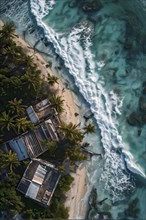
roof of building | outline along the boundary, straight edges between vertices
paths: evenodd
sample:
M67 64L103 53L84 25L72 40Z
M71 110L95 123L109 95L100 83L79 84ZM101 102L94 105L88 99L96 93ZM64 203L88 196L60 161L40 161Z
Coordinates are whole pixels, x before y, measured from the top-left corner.
M49 102L48 98L45 99L38 103L34 106L35 110L38 112L42 111L47 108L51 105L50 100Z
M51 120L49 119L40 124L33 130L23 134L20 136L7 142L6 145L12 149L17 155L19 160L23 160L30 157L31 158L33 158L37 157L43 153L47 150L47 148L43 143L43 141L47 140L48 141L54 141L59 140L57 133Z
M40 122L42 120L48 118L50 118L55 127L59 127L58 126L60 123L60 121L57 113L55 109L53 108L52 107L50 101L47 99L45 99L43 100L35 105L36 106L29 106L26 110L28 116L31 121L31 122L35 124Z
M17 154L18 158L20 161L25 159L30 157L29 156L29 155L23 139L23 137L18 137L14 139L13 139L6 143L6 146L10 147L13 151Z
M40 119L44 118L51 114L53 114L52 107L51 109L51 104L48 99L44 99L46 100L43 100L35 105L36 106L29 106L26 110L26 111L28 115L28 116L32 122L33 123L38 123Z
M29 106L26 110L27 113L32 123L36 123L40 120L39 119L32 106Z
M48 206L50 203L51 198L59 180L61 175L59 173L54 167L55 166L45 161L38 159L33 159L28 166L17 188L17 190L24 194L25 194L25 196L35 200L45 206Z

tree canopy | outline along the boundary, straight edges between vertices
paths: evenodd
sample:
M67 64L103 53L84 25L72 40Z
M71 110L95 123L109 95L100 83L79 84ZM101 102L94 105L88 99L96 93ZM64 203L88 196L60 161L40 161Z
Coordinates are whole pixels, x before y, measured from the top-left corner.
M51 87L52 86L56 83L58 84L58 77L51 75L53 76L49 75L47 79L48 79L48 83Z
M15 99L8 101L8 102L10 109L10 110L12 114L16 114L18 116L23 116L25 114L25 110L27 106L23 104L23 100L21 99L17 100L17 98L13 98Z
M72 141L70 142L77 144L75 143L80 143L83 139L84 136L81 130L77 128L79 126L77 125L76 125L71 122L67 124L63 123L61 124L60 129L60 130L63 134L65 139L70 140L68 141Z
M0 152L0 156L1 158L0 163L0 167L5 169L9 171L11 173L13 173L15 168L19 166L20 164L19 160L18 159L17 155L10 150L7 154L6 154L1 151Z
M52 107L55 108L55 109L60 115L64 110L63 105L64 99L63 101L61 97L56 95L52 95L50 99Z
M95 126L94 125L89 123L90 124L86 124L83 128L84 132L84 134L93 133L96 131Z

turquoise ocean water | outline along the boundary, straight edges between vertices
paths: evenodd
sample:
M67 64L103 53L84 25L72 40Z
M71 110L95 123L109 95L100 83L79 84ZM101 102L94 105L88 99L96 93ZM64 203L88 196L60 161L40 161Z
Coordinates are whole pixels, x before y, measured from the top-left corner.
M98 199L108 198L103 205L97 210L91 210L88 217L95 219L99 219L98 212L105 212L109 211L113 216L109 219L122 220L135 219L142 220L146 220L146 125L132 126L127 123L127 119L132 112L139 112L140 98L146 99L146 95L143 90L146 79L146 1L142 0L101 0L102 8L98 11L87 13L83 12L79 6L79 1L61 0L31 0L27 1L17 0L1 0L0 5L0 9L1 17L5 20L12 20L16 25L18 31L22 36L25 29L26 31L27 39L31 44L41 37L47 46L46 48L43 43L39 45L39 49L44 49L50 55L50 59L53 59L63 67L62 77L68 77L76 91L83 98L76 98L79 105L83 113L81 100L94 115L93 121L97 128L96 134L87 136L86 140L91 143L91 149L95 152L102 152L104 158L93 157L88 164L88 191L84 199L86 202L92 186L96 187L98 195ZM71 2L77 2L74 7L70 7ZM132 208L131 206L133 199L137 199ZM81 218L80 213L77 213L77 218ZM132 210L132 214L128 210Z

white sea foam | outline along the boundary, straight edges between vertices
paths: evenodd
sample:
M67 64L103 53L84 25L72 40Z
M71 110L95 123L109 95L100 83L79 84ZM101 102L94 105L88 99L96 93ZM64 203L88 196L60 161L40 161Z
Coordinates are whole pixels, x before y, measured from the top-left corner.
M5 1L2 7L5 7L5 5L9 5L9 7L7 7L5 12L4 14L6 17L6 19L14 21L15 24L17 24L18 29L24 31L26 27L30 25L31 24L31 20L29 16L28 15L28 3L26 1L20 0L9 1L7 0L9 2L6 2L6 0ZM22 8L23 10L24 13L22 13Z
M40 5L39 4L40 1L34 0L30 0L31 11L37 22L37 25L43 29L45 37L48 41L52 42L56 51L64 61L65 65L68 69L70 74L74 77L76 84L84 97L90 105L91 110L93 113L98 125L101 132L101 141L105 150L105 160L104 171L101 177L101 181L104 181L105 187L106 189L110 190L114 201L118 201L122 197L123 191L128 190L132 190L134 186L131 181L130 173L125 172L126 166L131 172L139 174L145 178L145 174L141 171L133 159L128 153L124 151L124 144L120 135L116 127L114 120L112 116L112 111L114 111L115 115L121 114L121 110L123 99L119 99L113 91L107 95L102 84L96 75L95 70L95 64L90 49L91 43L90 39L92 31L92 26L86 21L80 22L76 28L75 26L67 36L62 36L58 34L50 27L45 24L42 20L43 16L46 12L44 8L44 3ZM121 149L121 154L117 153L116 149ZM102 68L103 64L98 63L99 67Z
M134 160L133 155L129 152L125 150L122 151L125 157L126 165L127 163L127 168L134 173L135 173L145 178L146 178L146 176L143 170L139 165L134 162Z
M36 13L38 14L40 18L42 18L47 15L49 10L53 9L53 7L55 4L55 0L49 0L51 1L43 0L38 0L34 1L31 1L31 11Z

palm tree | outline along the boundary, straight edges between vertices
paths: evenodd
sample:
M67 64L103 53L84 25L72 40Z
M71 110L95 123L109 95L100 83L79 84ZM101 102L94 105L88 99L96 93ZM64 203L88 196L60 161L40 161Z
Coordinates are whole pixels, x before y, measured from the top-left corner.
M56 141L43 141L43 143L42 144L47 147L48 147L48 151L50 156L53 157L56 155L56 151L58 147L58 142Z
M17 130L18 134L22 131L23 132L24 132L28 129L32 129L33 127L33 125L30 120L29 122L26 117L23 118L17 118L15 121L15 126Z
M96 131L95 126L89 123L88 125L85 125L83 129L84 129L84 134L93 133Z
M25 63L29 66L31 66L33 63L34 62L32 57L30 56L25 56L24 59Z
M13 38L11 37L15 36L14 31L15 31L15 27L13 23L5 23L3 26L2 30L0 32L2 36L2 37L9 38Z
M29 90L31 91L29 92L37 92L39 90L40 86L40 78L38 72L34 72L33 74L29 72L26 72L21 78L21 79L23 83L23 85L25 85L28 89Z
M56 83L58 84L58 77L49 75L47 79L48 79L48 83L51 87L52 86Z
M28 56L24 55L23 58L21 55L21 59L26 67L28 67L32 69L35 69L37 65L35 64L32 56Z
M63 134L64 134L66 140L67 139L71 141L76 142L76 143L81 142L84 136L82 132L78 129L77 130L78 125L76 125L70 122L69 124L62 123L60 129Z
M12 45L10 45L8 47L7 42L8 41L11 41L6 39L5 41L7 41L4 43L6 43L7 46L6 47L5 45L1 51L2 56L3 54L3 58L2 65L5 66L5 64L8 68L10 62L8 61L11 60L11 61L15 59L13 58L16 58L16 54L14 48L13 49ZM8 43L9 44L10 44L10 42Z
M68 160L75 161L79 161L87 159L86 158L86 156L83 152L82 153L78 147L71 148L73 147L67 147L66 152L66 157Z
M15 56L15 52L11 46L6 46L8 47L4 47L2 53L4 56L8 56L6 55L11 56L11 59L14 54Z
M15 116L13 117L10 116L9 113L3 112L1 113L0 122L1 130L4 130L5 129L9 131L15 127L14 121L15 122L14 120Z
M25 108L28 106L22 104L23 100L21 99L17 100L17 98L14 98L14 99L8 102L10 107L11 111L12 114L16 113L19 117L20 116L24 115Z
M18 166L20 165L20 163L18 159L16 154L10 150L8 153L9 154L4 154L1 150L0 153L1 158L0 163L0 167L4 168L5 169L9 169L11 174L12 172L13 174L13 169Z
M51 105L52 107L56 109L56 111L60 114L64 111L63 106L64 99L63 101L62 98L60 96L52 95L51 99L50 97Z

